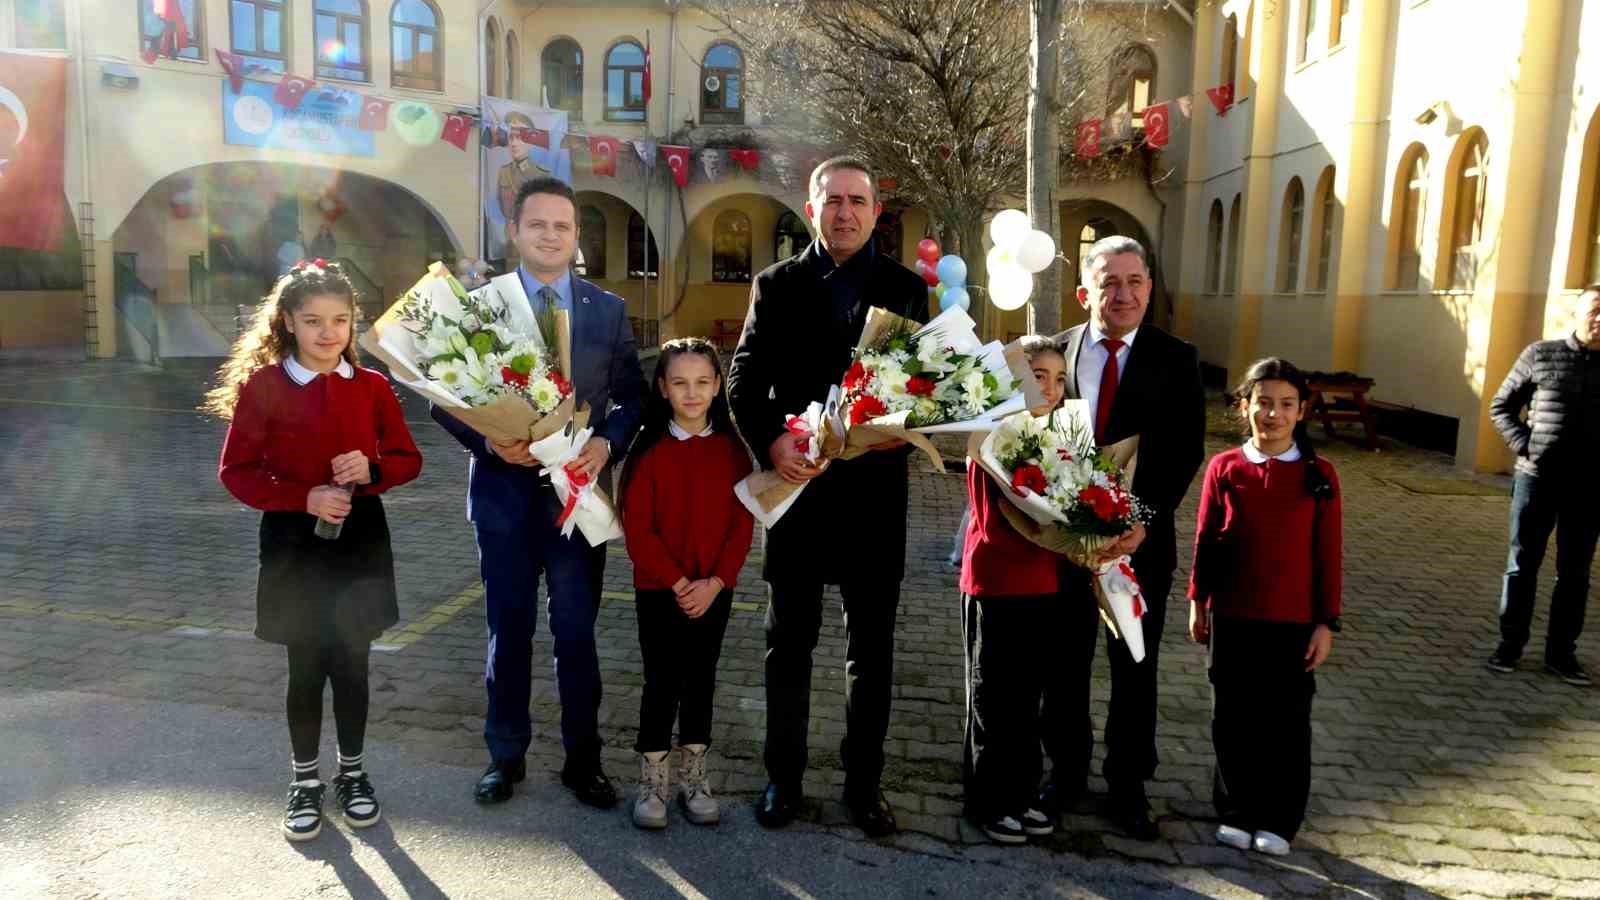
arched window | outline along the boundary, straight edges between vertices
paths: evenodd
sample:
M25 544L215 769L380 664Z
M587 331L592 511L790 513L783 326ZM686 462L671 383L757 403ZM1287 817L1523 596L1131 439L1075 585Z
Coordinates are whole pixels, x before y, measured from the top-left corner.
M234 0L230 4L230 51L243 59L245 73L286 73L287 39L288 31L284 3L279 0Z
M498 47L500 39L500 31L497 21L491 16L485 23L484 45L485 59L484 93L489 96L498 96Z
M1600 281L1600 110L1597 110L1588 128L1584 145L1584 162L1580 169L1580 196L1575 223L1576 232L1570 257L1568 287L1577 288Z
M1328 47L1332 48L1342 44L1349 12L1350 0L1332 0L1330 11Z
M628 228L628 278L633 279L643 279L648 271L649 278L658 278L658 255L656 243L652 232L647 229L643 219L638 212L632 212ZM648 258L645 252L648 245Z
M368 14L365 0L315 0L314 32L316 51L315 77L367 82L371 80L369 56Z
M1239 55L1239 64L1234 82L1234 97L1236 102L1248 97L1252 85L1251 78L1252 55L1253 49L1254 1L1247 5L1242 25L1242 38Z
M751 277L752 232L749 217L744 212L734 209L728 209L718 214L713 225L713 253L712 266L713 282L749 282Z
M1228 220L1227 261L1224 274L1224 293L1233 294L1237 288L1237 277L1241 256L1240 242L1242 210L1242 194L1236 194L1231 204Z
M506 74L505 93L508 98L515 99L518 95L518 76L520 49L519 42L514 32L508 31L506 39Z
M549 108L566 110L572 118L581 118L582 112L583 84L582 51L576 42L567 38L561 38L548 43L542 52L541 63L544 91L544 101Z
M1305 200L1302 183L1298 177L1292 177L1286 190L1281 220L1279 253L1280 259L1278 292L1283 293L1297 293L1299 284L1302 224L1304 219Z
M586 204L579 208L578 214L579 234L579 246L582 262L578 268L579 274L591 279L603 279L607 277L606 251L607 243L607 223L603 211L594 205Z
M702 62L701 73L701 119L702 123L739 124L744 123L744 56L734 44L717 42L708 49Z
M1221 39L1221 50L1219 60L1219 84L1234 83L1236 78L1238 40L1238 20L1236 15L1230 15L1225 19Z
M1205 271L1204 290L1210 294L1220 293L1224 227L1224 215L1221 201L1217 198L1211 205L1208 224L1206 266Z
M774 259L780 261L802 253L812 240L810 233L803 221L793 211L785 211L778 219L775 231L775 246Z
M1141 45L1133 45L1121 51L1112 66L1111 93L1108 104L1108 110L1113 117L1128 116L1134 129L1143 127L1143 111L1151 102L1155 85L1156 59L1149 49Z
M1319 5L1316 0L1302 0L1300 27L1298 33L1296 61L1303 63L1315 52L1314 39L1317 23Z
M440 19L439 11L430 0L396 0L391 13L391 76L393 84L398 87L437 91L442 90Z
M178 58L201 61L207 60L208 56L204 46L206 30L203 15L203 3L198 0L178 0L189 36L189 46L175 52ZM147 0L138 0L141 39L140 44L141 50L161 52L165 33L169 27L169 23L155 14L153 4Z
M1472 290L1475 286L1478 264L1483 249L1485 196L1487 192L1488 143L1484 133L1480 129L1465 139L1467 143L1455 161L1457 168L1453 182L1454 192L1450 239L1450 266L1449 289Z
M1390 287L1396 290L1416 290L1421 288L1421 259L1425 224L1428 154L1420 144L1413 144L1402 157L1396 178L1391 221L1394 232L1394 267Z
M1312 215L1312 232L1316 237L1309 289L1318 292L1325 292L1329 287L1331 263L1336 235L1337 201L1334 188L1335 167L1327 166L1319 179Z
M1080 274L1086 270L1089 250L1098 240L1116 234L1116 228L1110 221L1102 218L1090 218L1082 228L1079 235L1078 270Z
M626 40L615 45L607 52L605 60L605 119L613 121L643 122L647 116L643 85L645 70L644 50L637 42Z

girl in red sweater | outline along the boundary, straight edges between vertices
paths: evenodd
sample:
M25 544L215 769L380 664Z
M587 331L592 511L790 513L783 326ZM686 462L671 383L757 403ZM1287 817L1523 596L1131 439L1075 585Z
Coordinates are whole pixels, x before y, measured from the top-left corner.
M1203 483L1189 593L1191 639L1209 644L1208 675L1213 688L1214 798L1222 824L1215 835L1220 844L1276 855L1286 855L1304 817L1310 788L1312 699L1315 691L1314 670L1327 659L1342 608L1342 499L1334 466L1315 454L1304 420L1309 389L1305 376L1285 359L1267 358L1254 363L1232 395L1249 424L1250 441L1211 459Z
M676 718L680 756L678 802L689 822L714 825L721 819L718 804L709 787L706 771L716 671L737 577L751 547L754 520L735 497L734 486L754 469L749 454L732 425L717 350L703 338L680 338L663 344L653 380L655 386L621 471L619 492L627 550L633 563L638 625L644 673L637 745L641 765L640 787L633 810L633 822L642 829L665 828L670 777L668 763Z
M334 788L346 822L356 828L376 823L381 813L362 761L368 707L368 644L398 619L390 536L379 493L417 478L422 462L387 378L379 372L358 368L351 336L356 307L354 287L336 263L301 263L279 280L258 311L253 327L239 339L204 407L230 421L218 473L230 494L261 511L256 636L287 647L289 676L286 702L294 769L282 831L291 842L309 840L321 832L323 791L318 762L324 683L332 681L339 756Z

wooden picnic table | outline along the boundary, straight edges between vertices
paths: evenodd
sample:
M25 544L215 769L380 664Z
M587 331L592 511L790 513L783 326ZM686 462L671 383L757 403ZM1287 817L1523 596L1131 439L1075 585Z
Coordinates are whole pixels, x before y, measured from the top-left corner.
M1373 451L1379 448L1376 418L1366 397L1375 385L1374 379L1357 377L1336 378L1326 377L1311 377L1309 381L1310 396L1308 406L1308 421L1320 418L1326 436L1331 439L1335 438L1334 422L1356 422L1363 426L1365 434L1365 446ZM1336 400L1347 399L1349 405L1330 403L1330 397Z

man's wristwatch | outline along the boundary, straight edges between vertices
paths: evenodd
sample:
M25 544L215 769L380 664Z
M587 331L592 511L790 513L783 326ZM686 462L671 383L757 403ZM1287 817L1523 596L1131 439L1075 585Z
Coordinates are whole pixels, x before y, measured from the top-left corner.
M1323 623L1332 633L1340 633L1342 630L1342 626L1339 617L1335 617Z

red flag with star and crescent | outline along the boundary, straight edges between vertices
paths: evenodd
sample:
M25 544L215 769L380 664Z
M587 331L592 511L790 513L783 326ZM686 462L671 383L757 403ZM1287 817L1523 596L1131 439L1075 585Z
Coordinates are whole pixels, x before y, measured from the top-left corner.
M317 83L311 80L290 74L285 74L274 90L273 99L279 105L287 109L296 109L301 103L305 96Z
M232 90L235 95L242 94L244 59L236 54L217 49L215 53L217 59L227 76Z
M617 170L617 158L619 147L619 141L616 137L598 136L591 136L589 140L591 157L591 170L593 175L615 177Z
M445 141L455 146L460 150L464 150L473 128L471 120L467 115L456 113L451 113L446 116L440 138Z
M672 171L675 182L680 188L686 187L688 182L690 165L689 161L690 147L686 146L661 145L659 149L667 164Z
M67 59L0 52L0 211L0 246L42 251L60 250L67 221L64 193L64 140L67 68Z
M1075 152L1077 156L1084 158L1091 158L1100 155L1101 125L1101 119L1093 119L1081 122L1077 125L1075 135Z
M1164 148L1169 143L1170 137L1169 103L1164 102L1146 107L1143 111L1143 123L1145 138L1145 142L1149 147L1157 149Z
M1230 82L1206 90L1206 94L1211 101L1219 116L1224 116L1233 103L1234 84Z
M360 130L367 131L380 131L387 130L391 101L377 97L365 96L362 100L362 106L357 125Z

